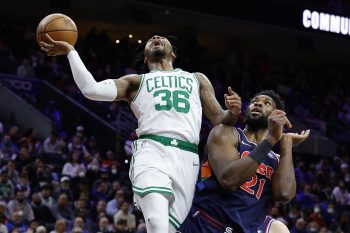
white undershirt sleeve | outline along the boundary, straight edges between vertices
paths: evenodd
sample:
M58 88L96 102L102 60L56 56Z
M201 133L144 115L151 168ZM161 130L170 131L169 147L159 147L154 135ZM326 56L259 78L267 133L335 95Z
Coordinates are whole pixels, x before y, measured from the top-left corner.
M92 74L88 71L77 52L74 50L69 52L67 56L69 61L73 76L75 82L84 96L89 99L93 100L104 101L114 101L117 96L117 88L114 80L110 79L105 80L100 82L96 82Z

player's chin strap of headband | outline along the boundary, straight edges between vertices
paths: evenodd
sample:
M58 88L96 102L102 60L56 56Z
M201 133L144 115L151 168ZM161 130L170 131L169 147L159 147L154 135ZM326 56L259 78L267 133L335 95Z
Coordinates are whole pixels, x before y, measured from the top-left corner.
M117 96L117 88L113 79L108 79L100 82L96 82L92 74L88 71L77 52L74 50L69 52L67 56L69 61L73 76L74 80L82 93L85 97L92 100L105 101L114 101Z

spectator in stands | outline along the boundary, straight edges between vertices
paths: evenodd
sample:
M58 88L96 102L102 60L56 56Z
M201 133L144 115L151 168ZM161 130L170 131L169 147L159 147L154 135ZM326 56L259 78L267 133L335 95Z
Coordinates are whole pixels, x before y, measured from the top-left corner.
M16 153L17 155L19 151L18 145L17 147L9 135L5 135L1 143L0 144L0 148L2 157L1 160L1 164L10 160L14 157L16 157Z
M82 142L80 137L76 135L74 135L72 141L73 142L68 143L68 151L69 153L73 153L74 151L78 152L79 158L83 158L85 155L89 154L85 146Z
M66 233L67 229L67 222L63 219L58 219L55 224L55 229L49 233Z
M303 218L299 218L298 220L297 218L295 225L292 227L291 232L292 233L307 233L306 226L305 228L306 223L304 219Z
M311 194L311 186L308 184L307 183L304 187L303 192L299 193L296 195L296 199L301 205L301 209L303 209L309 207L313 207L313 206L315 202L315 196L312 192Z
M22 61L22 63L17 69L17 76L23 78L33 78L35 77L33 68L31 66L31 62L28 58L24 58Z
M106 209L106 201L104 200L99 200L97 203L96 207L93 210L91 214L92 219L99 219L103 216L107 216Z
M74 229L78 227L82 230L82 233L89 233L85 228L84 220L80 217L77 217L74 219L73 226L70 228Z
M98 232L105 233L111 233L115 232L112 225L110 223L107 217L101 217L100 219L99 217L98 226Z
M313 220L316 224L317 222L318 228L321 227L325 226L325 222L323 216L322 217L322 212L320 204L315 204L313 211L313 213L309 216L310 220Z
M32 184L32 188L35 190L41 190L44 185L46 185L51 182L52 179L49 167L45 163L42 159L36 159L34 163L29 167L28 166L30 180Z
M103 181L97 181L96 185L95 186L91 192L91 197L94 203L98 203L98 201L102 200L107 201L108 199L108 187L109 189L108 183L102 180Z
M62 170L62 175L64 175L68 176L72 179L77 177L80 176L85 176L86 171L85 166L84 164L80 162L80 157L79 159L80 154L79 150L73 150L71 153L71 157L70 161L65 163Z
M5 201L0 201L0 223L6 223L8 220L10 216L9 215L7 209L7 205Z
M52 132L49 137L47 137L44 141L43 146L43 150L42 152L44 153L58 155L62 155L63 151L64 145L62 141L58 140L56 132Z
M29 223L27 232L25 233L29 233L31 232L36 233L36 230L38 226L38 223L35 219L33 220Z
M18 184L22 187L23 187L25 191L24 194L26 198L28 198L32 192L32 190L28 176L25 176L21 175L20 182Z
M45 227L43 226L38 226L35 232L32 233L47 233L47 231Z
M38 224L49 226L51 226L51 228L54 224L56 219L55 218L48 206L47 206L43 203L39 193L34 193L32 196L32 203L31 203L33 211L35 218L38 222Z
M128 230L127 221L124 219L120 219L116 224L115 222L116 233L129 233L130 231Z
M2 223L0 223L0 232L3 233L8 233L8 229L7 229L6 225L5 225Z
M71 189L70 188L70 178L67 176L62 176L60 180L60 184L58 188L53 192L53 197L57 200L61 194L66 194L68 199L68 201L72 202L73 200L73 193Z
M6 169L5 169L1 171L0 172L0 199L4 201L10 201L14 196L14 186L12 182L8 179L8 173Z
M28 148L29 152L31 154L37 150L38 146L37 142L35 138L36 130L33 128L29 128L24 134L17 142L20 147L24 147Z
M115 197L107 203L106 211L107 213L110 217L114 217L116 213L117 213L119 209L119 205L124 201L125 201L124 194L122 190L120 189L115 192Z
M70 221L74 219L74 213L69 204L68 198L67 194L63 193L61 193L58 198L57 203L53 211L53 213L56 219L65 219L66 221Z
M17 185L15 189L15 195L16 199L12 200L8 203L8 207L9 215L16 219L17 222L17 217L19 217L13 214L16 213L21 217L21 221L27 223L33 220L34 218L34 214L31 206L29 202L25 199L24 188L18 185Z
M39 195L41 199L42 204L47 206L50 210L51 211L53 211L56 205L56 203L53 197L51 196L52 192L52 185L48 184L45 184L41 186L41 193L40 191Z
M19 139L19 127L16 125L12 125L14 126L11 126L9 130L7 135L10 136L12 142L17 142Z
M119 206L119 210L116 215L115 213L114 219L114 223L117 227L119 221L121 220L125 220L127 224L127 229L131 230L132 231L136 229L136 222L135 217L133 214L129 213L129 203L125 201L122 201Z
M20 176L18 171L16 170L15 161L11 160L10 159L7 163L7 167L6 168L8 173L8 177L11 181L14 184L18 184L20 181Z
M338 184L339 185L335 187L332 192L333 197L336 203L336 204L341 205L350 205L350 199L349 192L346 187L345 184L344 180L340 180Z
M12 213L11 218L6 225L7 230L10 232L15 232L16 229L19 233L24 233L27 231L28 227L27 220L26 222L23 218L23 211L19 210Z
M81 142L81 143L85 145L85 144L87 141L87 137L85 135L85 130L83 126L82 125L78 125L76 128L75 136L78 136L80 138Z
M71 233L83 233L83 229L80 227L74 227L71 231Z
M99 152L97 141L95 136L91 136L88 141L87 146L88 151L93 155L94 155L94 154Z
M23 168L31 164L32 163L34 158L31 155L30 157L29 149L26 147L21 147L19 153L15 158L16 169L19 171L22 171Z
M307 232L310 233L318 233L320 228L320 227L317 222L314 221L310 222L307 226Z

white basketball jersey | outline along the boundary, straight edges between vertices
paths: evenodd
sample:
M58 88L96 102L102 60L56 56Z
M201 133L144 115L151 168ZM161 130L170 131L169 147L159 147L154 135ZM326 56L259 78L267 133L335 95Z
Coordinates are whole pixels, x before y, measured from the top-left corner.
M178 69L170 71L152 71L141 76L142 78L139 89L134 99L131 103L131 108L138 120L138 127L136 131L137 136L149 134L173 137L186 140L193 143L199 144L199 136L202 118L202 109L199 91L199 83L194 74Z

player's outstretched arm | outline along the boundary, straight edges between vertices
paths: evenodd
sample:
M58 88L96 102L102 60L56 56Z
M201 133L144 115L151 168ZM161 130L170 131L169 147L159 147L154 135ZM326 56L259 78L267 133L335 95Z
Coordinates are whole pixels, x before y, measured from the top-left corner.
M221 124L233 125L237 122L239 115L241 111L241 98L234 92L229 87L229 93L224 95L226 107L229 109L224 111L216 99L215 94L214 88L209 80L204 74L200 73L195 73L196 76L200 84L200 95L204 113L214 126Z
M283 134L280 143L280 159L279 163L278 168L274 173L272 177L272 189L275 200L279 202L286 203L292 200L295 195L296 191L296 184L294 168L292 154L292 147L298 145L307 139L310 133L310 130L304 130L299 134L295 133L291 133Z
M66 54L68 58L72 72L74 80L82 93L86 98L93 100L101 101L105 101L126 100L131 101L134 95L135 95L140 83L140 75L135 74L131 75L126 75L119 79L107 79L100 82L97 82L89 71L88 71L74 47L66 42L62 41L55 41L46 34L46 39L50 43L40 42L41 48L49 56L54 56Z

